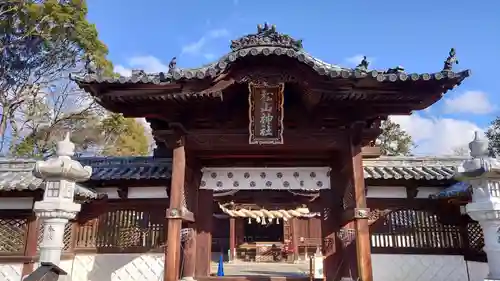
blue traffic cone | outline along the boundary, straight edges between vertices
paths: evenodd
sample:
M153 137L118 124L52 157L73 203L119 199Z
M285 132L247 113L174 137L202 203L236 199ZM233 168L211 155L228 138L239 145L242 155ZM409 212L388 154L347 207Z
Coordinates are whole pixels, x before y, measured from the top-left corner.
M224 268L223 264L224 264L223 260L223 256L224 255L220 254L220 257L218 265L217 276L224 276Z

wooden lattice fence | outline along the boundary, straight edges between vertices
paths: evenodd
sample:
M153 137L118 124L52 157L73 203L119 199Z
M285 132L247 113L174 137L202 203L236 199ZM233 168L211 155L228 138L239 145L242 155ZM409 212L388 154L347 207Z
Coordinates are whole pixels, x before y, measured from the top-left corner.
M28 217L20 217L6 217L0 218L0 241L3 241L0 244L0 256L23 255L26 243L26 237L28 226Z
M483 233L480 226L478 222L470 220L467 215L464 219L464 235L466 239L464 244L464 248L463 255L466 260L475 261L479 261L486 262L486 254L483 249L485 245L484 244L484 238Z

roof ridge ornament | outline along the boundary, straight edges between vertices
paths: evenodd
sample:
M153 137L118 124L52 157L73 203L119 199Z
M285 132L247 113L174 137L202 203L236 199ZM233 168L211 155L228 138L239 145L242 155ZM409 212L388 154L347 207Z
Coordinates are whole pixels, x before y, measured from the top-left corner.
M365 72L369 69L368 68L370 62L368 61L366 56L363 56L363 58L360 63L356 66L356 70L362 71L366 71Z
M168 68L168 73L170 73L170 74L176 70L177 68L177 60L176 56L174 56L169 63Z
M257 33L253 34L249 34L235 40L232 40L230 47L232 51L236 51L247 48L254 47L276 47L289 48L298 51L303 49L302 40L297 40L286 34L283 34L276 31L276 25L269 25L267 22L263 25L257 25Z
M385 71L383 72L386 74L392 74L405 73L405 70L403 66L395 66L397 67L389 68Z
M453 67L453 65L457 64L458 66L459 62L456 56L456 52L455 48L451 48L449 52L449 55L444 63L443 71L452 71Z

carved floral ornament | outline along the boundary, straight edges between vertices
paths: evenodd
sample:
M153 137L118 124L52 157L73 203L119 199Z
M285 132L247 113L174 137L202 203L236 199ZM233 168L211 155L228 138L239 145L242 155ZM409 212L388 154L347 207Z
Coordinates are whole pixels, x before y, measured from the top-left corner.
M200 186L201 189L207 189L219 191L230 190L303 190L314 191L330 188L330 167L324 167L280 168L218 168L205 168L202 170L203 174Z

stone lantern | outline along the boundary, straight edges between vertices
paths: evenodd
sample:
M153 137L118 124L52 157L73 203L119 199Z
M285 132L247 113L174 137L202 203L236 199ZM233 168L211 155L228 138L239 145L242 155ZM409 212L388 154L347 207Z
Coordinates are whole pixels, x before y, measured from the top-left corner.
M472 187L472 201L466 205L466 213L473 219L479 222L483 232L485 245L484 250L487 255L489 271L489 276L484 280L500 280L500 181L500 161L493 157L489 157L488 141L481 138L476 131L474 140L469 144L470 152L472 159L464 161L457 171L457 179L470 183Z
M40 262L50 262L56 265L59 265L64 242L63 242L65 227L69 220L75 218L76 214L80 211L81 205L74 202L75 183L85 181L90 178L92 171L91 167L86 166L84 167L78 162L70 158L74 153L75 145L70 141L68 133L63 141L58 142L56 146L56 156L44 161L38 161L35 166L33 173L36 177L44 180L45 190L43 200L35 202L34 207L34 212L40 219L43 224L43 237L40 246Z

